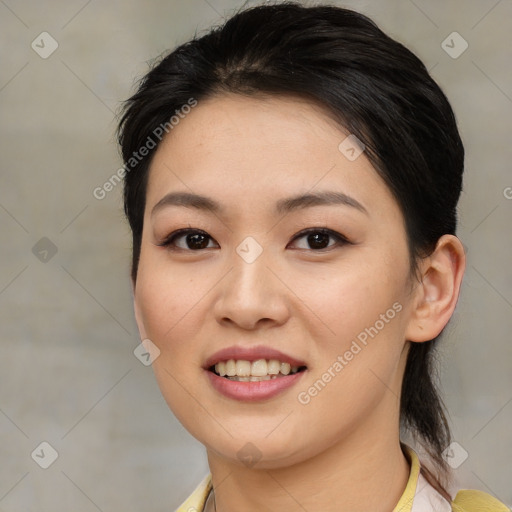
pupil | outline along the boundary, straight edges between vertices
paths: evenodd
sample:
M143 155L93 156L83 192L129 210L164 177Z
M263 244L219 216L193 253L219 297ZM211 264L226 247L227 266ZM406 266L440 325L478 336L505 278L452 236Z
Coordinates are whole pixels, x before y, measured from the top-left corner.
M324 233L316 233L308 236L308 241L309 245L313 248L321 249L327 247L328 243L329 235Z
M311 248L321 249L327 247L329 239L329 235L324 233L316 233L308 235L308 242ZM208 237L202 234L196 234L187 234L187 244L190 249L202 249L207 247L208 243L207 239Z
M187 235L187 245L188 245L190 249L201 249L206 248L208 244L206 235L201 234L191 234Z

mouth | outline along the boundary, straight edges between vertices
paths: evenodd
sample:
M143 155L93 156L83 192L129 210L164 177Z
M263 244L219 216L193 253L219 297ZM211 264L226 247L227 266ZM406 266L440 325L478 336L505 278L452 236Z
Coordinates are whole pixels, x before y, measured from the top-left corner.
M251 361L243 359L229 359L220 361L215 364L210 366L208 370L218 376L231 381L246 382L257 382L277 379L303 372L308 368L304 365L291 365L289 362L281 361L277 359L259 359Z
M262 345L252 346L233 345L233 346L222 349L208 357L203 366L211 386L219 393L230 399L248 402L254 402L272 400L299 383L308 369L305 361L275 349L274 347Z

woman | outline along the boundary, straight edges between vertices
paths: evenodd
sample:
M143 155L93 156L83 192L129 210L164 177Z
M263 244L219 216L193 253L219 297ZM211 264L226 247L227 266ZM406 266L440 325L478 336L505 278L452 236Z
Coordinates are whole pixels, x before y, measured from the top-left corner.
M433 350L456 305L465 266L464 247L455 235L465 153L449 102L415 55L379 30L367 17L349 10L327 6L307 7L288 3L243 10L218 28L175 49L145 76L136 93L127 103L118 130L125 166L125 209L133 234L132 277L136 318L142 340L154 355L153 367L163 396L180 421L206 448L211 472L178 511L291 510L351 512L490 511L509 510L492 496L476 491L450 492L449 468L443 456L451 441L449 426L433 381ZM399 435L408 431L427 455L422 461Z

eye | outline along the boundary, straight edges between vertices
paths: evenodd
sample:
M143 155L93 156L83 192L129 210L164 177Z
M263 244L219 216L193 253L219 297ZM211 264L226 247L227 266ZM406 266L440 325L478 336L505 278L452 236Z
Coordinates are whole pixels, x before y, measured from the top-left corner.
M215 247L209 245L209 241L213 241L213 238L204 231L190 228L186 228L175 231L168 236L160 243L156 245L166 247L172 250L198 251ZM300 232L293 238L292 243L304 237L309 247L297 247L300 249L313 250L316 252L351 243L344 236L336 232L326 228L310 228ZM331 238L335 243L329 243ZM178 241L182 240L181 245Z
M292 241L298 240L302 238L306 238L306 244L309 244L309 247L299 247L299 249L312 249L316 252L327 249L330 249L336 246L341 246L350 243L347 238L342 235L341 234L326 228L310 228L299 233ZM329 239L334 239L334 243L329 244Z
M195 229L181 229L172 233L162 242L157 245L173 249L190 250L195 251L208 248L208 240L213 240L206 232ZM179 239L184 239L184 245L176 243Z

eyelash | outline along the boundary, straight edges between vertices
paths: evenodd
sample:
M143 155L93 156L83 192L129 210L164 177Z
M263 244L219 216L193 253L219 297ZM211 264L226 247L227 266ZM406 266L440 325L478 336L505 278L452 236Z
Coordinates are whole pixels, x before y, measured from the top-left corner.
M321 234L328 235L336 240L336 244L320 249L305 249L315 252L325 252L331 250L337 246L339 247L351 243L346 237L335 231L325 228L308 228L297 233L291 242L311 234ZM199 234L204 235L211 240L214 240L206 232L198 229L184 228L175 231L168 235L161 243L155 244L159 246L165 247L169 250L175 251L198 252L205 250L206 249L186 249L179 247L173 245L177 238L190 234Z

